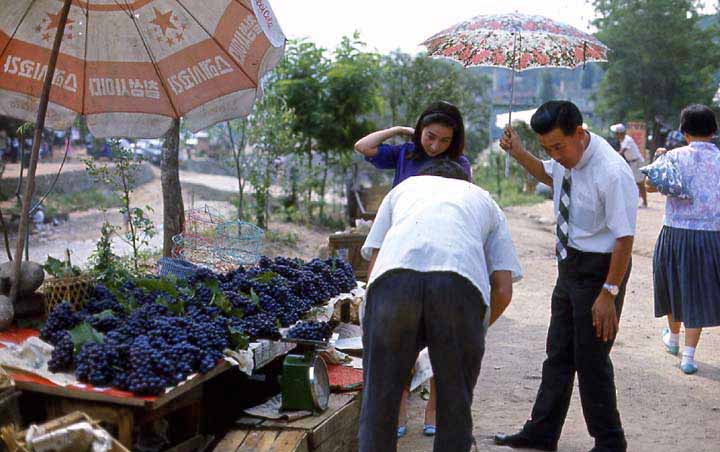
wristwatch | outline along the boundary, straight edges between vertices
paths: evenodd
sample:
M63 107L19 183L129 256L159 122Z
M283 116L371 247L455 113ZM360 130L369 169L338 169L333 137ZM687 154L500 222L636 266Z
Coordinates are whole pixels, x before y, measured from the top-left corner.
M606 283L604 285L603 283L603 288L613 296L617 296L619 293L619 288L617 285L613 285Z

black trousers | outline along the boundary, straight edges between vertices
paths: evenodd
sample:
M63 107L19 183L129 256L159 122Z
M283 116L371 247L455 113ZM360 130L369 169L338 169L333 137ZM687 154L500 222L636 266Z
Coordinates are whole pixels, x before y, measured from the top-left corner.
M450 272L419 272L408 270L395 270L382 275L369 289L363 322L363 361L364 385L360 421L360 452L391 452L396 450L399 407L402 393L420 350L427 345L436 382L437 392L437 433L434 440L434 452L467 452L473 443L471 410L473 391L479 375L484 350L485 330L483 321L486 309L482 296L476 287L465 278Z
M547 357L543 365L542 379L530 420L523 427L524 436L558 442L572 396L575 374L577 373L582 407L589 434L595 439L596 447L602 451L626 452L627 446L617 406L613 366L609 355L614 341L605 342L597 338L592 322L592 307L604 284L610 265L611 254L589 253L570 249L566 260L559 264L559 275L552 297L551 318L547 339ZM616 307L619 318L622 309L627 281L630 271L629 267L616 300Z

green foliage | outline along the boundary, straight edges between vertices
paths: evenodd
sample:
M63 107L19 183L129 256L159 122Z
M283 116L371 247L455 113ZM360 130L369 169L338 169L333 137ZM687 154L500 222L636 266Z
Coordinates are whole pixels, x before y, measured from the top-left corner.
M506 207L518 205L531 204L542 202L543 198L533 193L527 193L523 191L525 174L523 169L519 168L517 164L511 165L511 177L507 178L504 175L504 154L494 153L490 158L490 163L485 166L475 168L473 176L475 184L476 184L489 192L500 207Z
M720 48L717 37L717 23L703 30L698 26L701 3L695 0L595 0L593 4L600 17L594 23L598 29L597 37L612 49L606 73L597 96L600 114L612 121L638 119L650 122L658 115L668 118L675 118L683 107L692 103L710 104L718 84L714 77L720 64Z
M279 232L270 229L265 231L265 241L272 243L277 243L289 246L296 246L299 241L298 235L292 232L283 233Z
M87 172L96 182L108 185L121 199L121 205L119 212L125 217L127 232L119 236L126 242L132 246L132 262L135 273L139 273L139 265L142 259L142 249L147 247L151 238L155 235L156 231L152 220L148 217L148 213L153 211L149 205L142 208L131 206L131 198L136 185L136 175L142 163L141 160L136 160L132 152L128 149L122 148L117 140L110 140L113 158L111 167L107 164L98 165L92 158L83 160Z
M85 344L92 343L102 344L104 340L103 334L94 329L91 325L85 322L83 322L74 328L68 331L71 337L71 339L74 345L74 349L76 354L80 351Z
M297 143L292 127L296 120L294 112L288 108L283 99L269 89L267 95L260 101L256 103L254 111L250 119L249 142L254 146L253 155L254 163L250 167L248 173L248 179L255 192L255 216L256 224L263 229L267 228L270 198L270 189L275 174L274 167L278 158L282 155L292 151L296 148Z
M47 199L45 203L47 208L66 213L80 211L90 210L103 205L107 208L114 207L118 207L122 205L122 199L115 193L107 193L101 189L92 188L87 190L65 194L57 194Z
M463 116L466 132L466 154L473 158L486 146L489 115L489 99L490 79L453 62L430 58L423 54L413 57L400 52L394 52L381 58L381 97L383 107L379 124L382 128L397 125L414 127L418 117L430 103L441 100L447 101L458 106Z
M71 265L70 260L64 261L48 256L46 263L43 265L43 269L50 275L57 278L71 277L80 275L82 273L80 268Z
M89 259L90 271L96 281L111 289L116 288L131 277L131 273L125 260L115 255L112 250L112 237L118 228L106 221L101 228L101 236L96 244L96 248L91 254Z

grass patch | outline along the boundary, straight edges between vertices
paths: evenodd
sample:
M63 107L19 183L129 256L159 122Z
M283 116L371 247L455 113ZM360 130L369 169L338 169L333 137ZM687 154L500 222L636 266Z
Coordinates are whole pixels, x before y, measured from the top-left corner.
M494 172L494 167L479 168L474 174L474 182L481 187L489 192L501 208L505 207L534 204L543 202L544 198L533 193L529 193L523 192L524 175L511 174L509 178L504 177L504 173L498 178Z
M60 194L50 195L45 202L47 210L54 210L65 213L103 208L121 207L122 201L118 194L95 189L91 189L85 191L66 194Z
M298 244L299 240L299 236L293 232L289 231L284 233L268 229L265 232L265 241L271 243L294 247Z

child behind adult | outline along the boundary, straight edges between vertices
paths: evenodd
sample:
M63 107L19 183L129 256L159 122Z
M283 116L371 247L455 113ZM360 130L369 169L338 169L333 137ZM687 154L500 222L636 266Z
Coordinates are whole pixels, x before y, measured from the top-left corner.
M429 105L418 118L415 128L397 126L374 132L359 140L355 145L356 151L363 155L365 159L379 169L395 169L393 188L406 179L416 175L429 162L440 159L448 159L461 165L470 180L472 174L469 160L463 155L465 143L464 126L462 115L457 107L447 102L439 101ZM436 395L434 377L430 382L430 397L426 407L423 433L428 436L434 435L436 430ZM403 393L400 410L400 424L397 435L401 437L406 434L406 408L409 391L407 387ZM396 136L410 137L410 141L397 145L383 143Z

